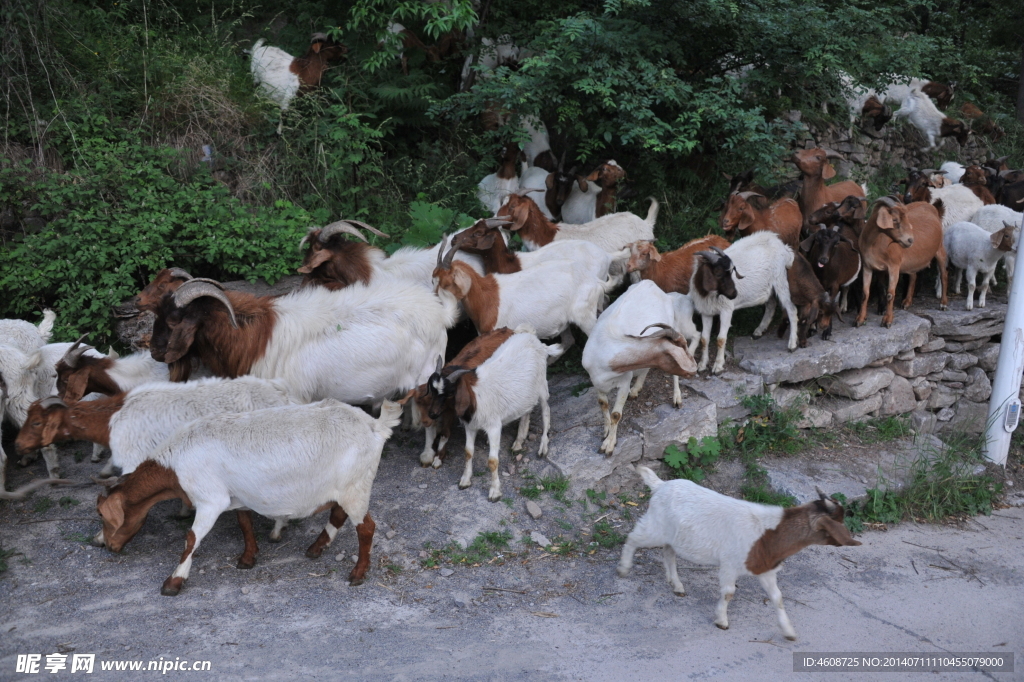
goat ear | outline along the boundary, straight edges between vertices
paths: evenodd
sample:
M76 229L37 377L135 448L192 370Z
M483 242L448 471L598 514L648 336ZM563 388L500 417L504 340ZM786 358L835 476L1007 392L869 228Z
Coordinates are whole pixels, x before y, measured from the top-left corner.
M554 189L556 180L554 173L549 173L545 179L545 185L548 190Z
M662 260L662 254L656 250L653 247L647 250L648 255L652 261L657 262Z
M454 274L453 280L460 293L460 297L464 298L468 293L472 285L472 280L467 274L460 269L457 269Z
M455 404L456 414L460 419L470 420L476 409L476 399L474 391L467 381L460 381L456 390Z
M123 496L119 494L108 496L99 495L97 503L97 509L104 521L105 526L107 522L116 529L120 528L124 522Z
M491 231L479 237L477 243L477 247L482 250L490 249L493 247L496 233L497 232Z
M324 248L313 251L310 255L309 262L302 265L297 271L303 274L310 274L313 270L331 259L332 253L329 249Z
M45 421L42 434L43 441L47 444L52 444L56 436L59 420L56 414L46 414L44 417Z
M586 193L588 188L588 184L587 179L582 176L577 176L577 183L580 191Z
M700 268L701 280L702 288L708 292L717 291L718 282L710 266Z
M1004 234L1004 230L1000 230L990 235L990 242L993 249L998 249L1003 239Z
M809 252L813 244L815 235L812 235L801 241L800 246L801 251L805 252Z
M67 383L63 397L64 401L78 401L84 396L88 381L88 370L73 372Z
M185 356L194 341L194 336L198 328L200 313L196 312L190 312L173 328L168 341L164 362L168 364L175 362Z
M834 166L830 163L826 163L823 168L822 174L823 180L829 180L835 177L836 173Z
M529 217L529 206L525 201L519 203L515 208L512 213L513 224L508 228L512 231L516 231L524 227Z
M313 52L318 54L321 50L322 42L316 42L311 45L311 50L312 48Z
M741 213L737 223L737 228L740 230L745 230L752 226L754 222L754 217L753 208L748 203Z
M876 218L877 225L880 229L887 230L893 229L894 226L890 212L883 207L879 209Z
M831 537L831 541L827 544L833 544L837 546L858 546L862 544L860 541L854 540L850 532L846 527L844 523L836 521L828 516L820 516L816 523L819 530L823 530Z

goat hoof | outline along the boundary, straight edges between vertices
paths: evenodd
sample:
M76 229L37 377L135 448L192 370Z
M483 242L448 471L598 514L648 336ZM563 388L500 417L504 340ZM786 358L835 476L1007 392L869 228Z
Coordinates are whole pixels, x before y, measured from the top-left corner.
M306 550L305 554L307 558L314 559L319 558L322 554L322 548L316 549L311 547Z
M494 493L488 495L488 500L493 503L500 501L502 499L502 495L500 492L496 494L492 494Z
M355 587L353 586L358 586L364 584L365 577L363 576L356 577L350 576L349 581L349 585Z
M716 622L715 624L719 629L724 630L728 630L729 628L728 624L723 625L719 623Z
M619 566L616 570L618 576L622 578L627 577L630 572L630 568L626 568Z
M441 467L442 463L442 461L440 457L435 457L432 462L431 464L432 468L437 469Z
M161 594L164 596L177 596L181 590L185 578L177 577L169 577L164 583L161 588Z
M784 635L787 640L792 641L796 641L797 638L795 634L790 635L786 634L788 635Z
M272 542L277 543L281 542L282 538L281 534L276 537L272 534L271 534L268 539Z
M674 594L679 597L684 597L687 595L686 594L685 590L681 591L677 590L673 590Z
M255 559L248 561L240 557L236 564L236 568L246 570L251 569L255 567L256 563Z
M471 487L471 483L463 483L461 480L458 485L459 490L464 490L470 487Z

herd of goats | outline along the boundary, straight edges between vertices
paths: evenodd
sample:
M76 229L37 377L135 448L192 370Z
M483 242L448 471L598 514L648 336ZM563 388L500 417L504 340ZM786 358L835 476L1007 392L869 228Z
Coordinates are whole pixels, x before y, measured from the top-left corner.
M1 495L16 500L44 485L61 482L55 443L76 440L94 442L93 462L107 447L112 454L98 481L109 488L96 502L103 526L94 541L118 552L140 530L152 505L175 497L196 514L179 564L163 584L162 594L176 595L189 575L194 553L221 513L234 508L245 541L238 568L252 568L257 556L252 511L275 520L271 540L279 540L286 522L330 509L329 522L305 554L316 559L351 516L360 548L349 582L359 585L368 570L375 524L367 509L383 446L402 419L426 432L420 465L441 467L456 421L465 429L465 460L459 488L471 487L476 432L488 435L489 501L502 499L498 454L503 424L519 421L513 452L525 448L532 412L539 403L542 423L536 456L547 454L549 422L547 367L573 344L572 324L588 336L582 355L605 422L600 452L612 455L626 399L636 397L652 367L674 376L674 406L682 405L678 377L725 369L725 345L734 310L765 305L755 337L764 333L779 303L790 350L805 346L818 331L824 341L846 308L849 288L860 301L855 324L864 325L875 272L888 278L878 297L882 325L891 325L899 275L910 275L903 307L912 303L917 274L937 261L937 297L947 306L947 264L967 273L969 308L973 305L977 274L982 273L980 307L1001 259L1010 279L1023 215L1018 211L1024 175L997 159L966 167L951 161L940 170L910 170L903 193L867 202L865 188L849 180L826 186L835 173L826 149L806 149L793 155L801 180L774 188L759 187L750 172L733 177L719 217L724 236L703 236L665 254L653 246L659 204L653 198L646 218L615 210L615 191L626 170L608 160L584 178L535 165L549 150L523 150L510 142L501 167L511 170L525 154L524 176L538 167L539 186L503 183L502 170L480 183L480 196L495 214L429 248L402 248L390 256L370 244L365 235L387 236L366 223L347 219L310 231L303 241L302 286L288 294L262 297L230 290L178 268L163 269L127 306L155 317L148 350L125 357L101 353L81 342L48 344L55 314L47 310L38 326L19 320L0 320L0 407L6 420L21 429L13 445L22 457L41 450L50 476ZM618 570L626 575L636 548L662 546L667 579L682 594L675 557L719 566L721 593L715 624L728 628L726 610L739 575L757 575L773 603L784 635L795 638L774 577L782 560L810 544L858 545L843 524L843 506L827 496L786 510L728 498L686 481L662 482L647 468L639 473L653 491L649 510L629 535ZM711 361L710 336L715 316L720 320L715 358ZM510 248L511 234L519 235L524 251ZM7 460L0 450L0 484Z

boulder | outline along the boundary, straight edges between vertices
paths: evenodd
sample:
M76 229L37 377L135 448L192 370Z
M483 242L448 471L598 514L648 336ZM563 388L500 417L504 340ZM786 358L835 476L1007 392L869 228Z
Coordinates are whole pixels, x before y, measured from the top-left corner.
M952 354L946 368L949 368L959 371L964 370L977 364L978 364L978 357L969 353L964 352L962 353Z
M956 403L959 397L959 393L943 385L938 385L931 393L928 400L927 406L929 410L934 410L949 407Z
M999 343L987 343L976 351L976 355L978 358L978 366L984 370L990 372L995 370L998 360L1000 345Z
M947 342L940 337L934 337L922 346L916 349L918 353L929 353L944 349L948 352L952 352L948 347L950 342Z
M979 367L972 367L967 372L970 378L970 384L965 390L963 395L965 399L975 402L984 402L989 400L992 392L992 385L985 371Z
M742 372L726 372L720 375L710 375L705 378L694 377L680 380L681 384L717 405L717 418L720 423L728 419L738 420L748 415L750 411L741 403L746 397L762 395L764 391L763 381L759 375Z
M935 413L922 410L916 410L910 414L911 426L916 434L929 434L934 432L937 426L938 421Z
M940 380L944 382L967 382L969 377L966 372L948 369L942 371Z
M693 398L686 401L677 409L668 404L658 406L639 419L642 430L645 459L663 458L665 448L672 443L685 443L692 437L699 438L718 435L716 403L699 398Z
M833 416L830 411L816 407L808 407L803 408L802 415L795 423L796 428L802 429L817 428L826 428L830 426L832 422Z
M910 360L898 361L894 361L891 365L891 370L902 377L911 378L931 374L942 371L945 367L951 355L944 352L935 352L918 356Z
M888 329L881 327L877 316L870 315L866 326L859 328L836 325L830 340L811 339L808 347L791 352L787 350L785 340L765 337L755 340L748 337L736 338L733 345L735 358L742 370L760 375L766 384L802 382L851 369L863 368L873 362L925 344L928 340L930 324L922 318L904 311L896 311L893 326Z
M889 386L895 376L894 371L884 368L868 368L848 370L835 375L822 377L818 380L818 384L830 394L843 396L856 400L860 400L876 393Z
M934 309L919 309L915 306L913 313L932 322L932 334L943 337L948 341L968 342L982 340L1002 332L1005 317L1006 305L992 301L984 308L975 308L970 311L965 310L963 302L953 302L950 309L945 311Z
M940 427L940 431L953 432L961 431L969 433L982 433L985 429L988 413L988 404L975 402L967 400L961 400L956 403L954 416Z
M860 420L881 408L882 400L882 393L877 393L863 400L856 401L844 398L829 398L818 401L818 406L822 409L826 409L832 413L834 419L837 424Z
M903 377L895 376L888 388L882 391L882 404L880 408L880 415L885 416L901 414L913 411L917 405L914 391L909 381Z

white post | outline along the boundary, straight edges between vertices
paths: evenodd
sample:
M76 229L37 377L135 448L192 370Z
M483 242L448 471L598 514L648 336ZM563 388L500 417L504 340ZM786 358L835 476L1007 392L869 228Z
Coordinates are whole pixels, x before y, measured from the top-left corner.
M986 433L985 456L992 462L1005 466L1013 429L1018 421L1012 416L1007 420L1008 412L1015 409L1018 417L1020 410L1019 394L1024 366L1024 268L1024 248L1018 250L1015 261L1015 276L1010 289L1006 315L988 413Z

